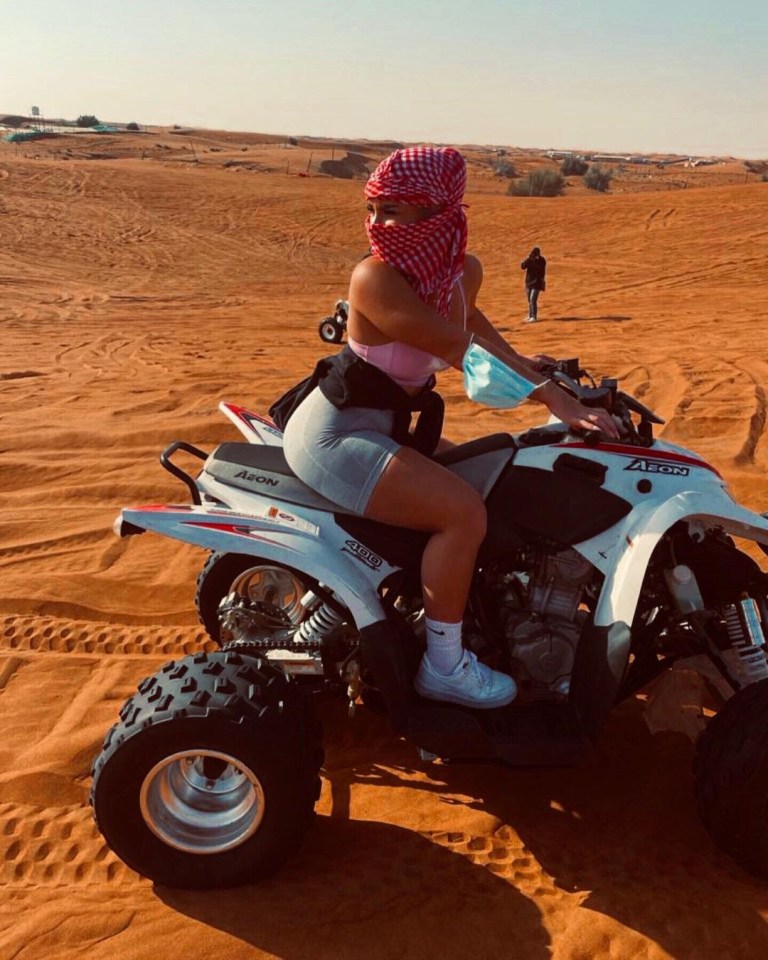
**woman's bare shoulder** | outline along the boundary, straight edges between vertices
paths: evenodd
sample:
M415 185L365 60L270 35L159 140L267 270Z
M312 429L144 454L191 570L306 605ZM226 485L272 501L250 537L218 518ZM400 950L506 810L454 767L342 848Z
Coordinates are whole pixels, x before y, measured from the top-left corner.
M482 283L483 277L483 267L481 262L478 257L472 254L466 254L464 261L463 281L465 289L470 296L475 296Z
M367 314L366 305L372 308L372 301L381 304L388 301L392 305L393 300L399 303L405 298L408 303L417 296L401 272L393 266L374 257L369 257L354 266L350 281L350 301L354 303Z
M394 277L399 276L399 272L391 265L373 256L368 256L356 264L352 272L352 277L355 282L364 282L368 280L375 280L380 283L386 278L390 276Z

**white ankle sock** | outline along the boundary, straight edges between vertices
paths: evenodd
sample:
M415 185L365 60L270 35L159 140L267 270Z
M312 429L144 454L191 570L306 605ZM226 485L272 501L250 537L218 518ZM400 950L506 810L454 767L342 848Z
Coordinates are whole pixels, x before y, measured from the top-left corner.
M427 641L427 656L430 664L436 672L446 676L454 670L463 655L462 640L462 623L446 623L425 618Z

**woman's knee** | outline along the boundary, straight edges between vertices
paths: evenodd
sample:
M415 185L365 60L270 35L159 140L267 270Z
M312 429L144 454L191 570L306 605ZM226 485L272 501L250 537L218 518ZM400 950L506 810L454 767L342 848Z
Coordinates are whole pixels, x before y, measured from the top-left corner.
M464 496L451 512L451 526L462 534L466 538L479 545L485 537L487 530L487 513L484 501L478 493L473 490L468 495Z

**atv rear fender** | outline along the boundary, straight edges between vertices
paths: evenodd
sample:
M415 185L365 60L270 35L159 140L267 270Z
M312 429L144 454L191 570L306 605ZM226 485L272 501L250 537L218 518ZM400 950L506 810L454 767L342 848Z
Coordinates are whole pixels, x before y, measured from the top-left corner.
M282 509L261 517L239 514L231 510L185 505L158 505L122 510L113 527L119 537L150 531L213 551L251 555L262 561L272 561L307 574L330 589L350 612L358 629L383 620L386 616L377 591L378 584L395 569L383 560L374 572L346 544L344 531L339 531L335 543L321 538L319 527L306 518Z

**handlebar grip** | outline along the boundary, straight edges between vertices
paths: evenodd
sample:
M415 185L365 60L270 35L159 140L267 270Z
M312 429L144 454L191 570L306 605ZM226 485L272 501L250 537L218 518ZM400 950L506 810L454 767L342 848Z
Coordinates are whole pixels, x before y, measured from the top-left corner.
M587 429L583 431L583 439L586 446L595 446L603 442L605 442L606 438L602 430L598 429L594 430Z

